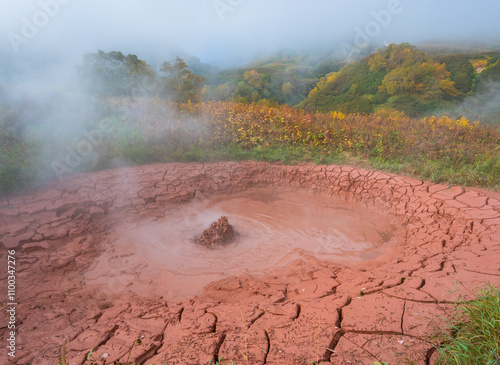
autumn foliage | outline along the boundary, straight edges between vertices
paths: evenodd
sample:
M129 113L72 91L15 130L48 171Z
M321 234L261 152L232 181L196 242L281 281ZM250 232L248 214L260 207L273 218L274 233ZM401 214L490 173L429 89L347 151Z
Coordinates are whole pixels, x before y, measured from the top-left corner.
M98 158L81 165L82 171L115 167L117 162L121 165L149 163L254 159L292 163L305 162L344 164L356 164L366 167L419 176L425 179L456 184L500 188L500 129L462 118L432 117L421 119L410 118L397 111L383 111L366 116L357 114L346 114L339 112L313 113L287 106L272 107L256 104L245 104L232 102L184 103L173 103L157 97L152 98L115 97L101 101L107 113L112 113L113 132L94 149ZM34 173L28 166L14 164L12 178ZM37 150L36 146L29 150L18 144L30 160L36 160ZM51 167L42 166L46 171ZM9 191L8 185L2 190Z
M473 162L479 154L488 154L494 157L500 153L500 131L463 118L455 119L447 117L430 117L422 119L409 118L398 112L382 112L366 116L336 112L311 114L289 106L271 107L261 105L224 102L169 104L159 99L149 99L140 101L128 111L135 110L135 127L144 133L148 140L180 138L200 147L212 147L236 144L244 148L265 148L273 145L310 147L320 149L329 153L340 153L345 151L367 157L376 157L380 159L407 158L444 159L456 162L462 161Z
M463 96L456 88L446 64L438 61L425 52L419 50L407 43L398 45L393 44L355 63L343 67L340 71L328 74L321 79L300 106L308 110L317 110L325 112L332 110L339 110L345 112L359 112L366 115L382 109L397 109L410 115L419 116L438 108L453 104L459 97ZM464 85L459 84L462 91Z

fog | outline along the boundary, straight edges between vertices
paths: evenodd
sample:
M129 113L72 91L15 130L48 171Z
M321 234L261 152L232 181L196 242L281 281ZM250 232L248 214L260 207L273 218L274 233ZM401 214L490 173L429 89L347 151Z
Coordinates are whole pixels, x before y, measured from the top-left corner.
M194 0L190 1L138 0L107 1L87 0L27 0L23 1L3 0L0 4L0 31L2 35L0 46L4 57L15 56L16 64L22 64L21 60L28 60L30 65L44 61L77 63L85 52L120 50L124 53L133 53L144 59L163 56L181 50L197 57L203 62L217 65L230 66L249 62L255 57L282 50L317 50L344 42L355 46L356 39L376 44L408 41L414 43L431 40L462 42L498 42L500 35L500 25L498 18L500 3L496 0L471 1L467 0L418 1L408 0L343 1L323 0L312 1L294 0L267 1L261 0ZM367 39L359 35L360 31L367 35Z

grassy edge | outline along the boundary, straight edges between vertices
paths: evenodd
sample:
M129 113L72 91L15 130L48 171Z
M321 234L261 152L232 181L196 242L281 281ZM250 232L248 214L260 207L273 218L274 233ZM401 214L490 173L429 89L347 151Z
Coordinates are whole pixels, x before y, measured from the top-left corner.
M459 365L473 365L477 364L496 365L500 364L500 290L489 284L478 292L476 299L470 301L460 300L456 303L452 316L447 321L448 327L446 330L438 334L436 339L442 344L436 346L438 353L436 365L454 364Z

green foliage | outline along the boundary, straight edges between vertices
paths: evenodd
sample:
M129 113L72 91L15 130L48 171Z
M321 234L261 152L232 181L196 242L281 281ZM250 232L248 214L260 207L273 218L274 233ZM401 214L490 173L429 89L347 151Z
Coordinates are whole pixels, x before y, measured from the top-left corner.
M249 83L247 84L251 86L258 90L260 90L264 89L267 85L267 83L266 76L254 70L250 70L245 72L243 78Z
M452 55L438 58L438 60L446 65L446 70L450 72L450 78L454 83L456 90L464 94L471 92L473 87L476 74L471 62L466 56L462 55Z
M369 58L370 72L376 72L385 69L390 71L395 70L409 68L415 65L421 64L428 61L429 57L425 52L419 51L413 46L407 43L403 43L399 45L391 44L385 49L381 49Z
M368 114L374 111L373 104L366 99L362 99L362 95L374 95L378 93L378 89L383 79L387 72L383 70L371 73L367 58L360 61L344 67L337 73L327 75L318 82L316 88L311 91L307 99L298 106L310 111L316 111L326 112L334 110L346 113L358 113Z
M488 52L477 54L477 53L453 55L438 55L437 58L441 62L446 62L446 67L451 73L450 78L456 81L457 90L467 94L461 94L460 96L464 100L458 104L451 102L439 105L439 112L447 115L464 116L470 119L480 119L482 122L494 125L500 125L500 106L498 90L500 85L500 62L498 62L500 55L498 52ZM460 85L465 85L460 89Z
M319 81L315 89L313 89L306 100L298 106L311 111L316 111L326 112L335 110L345 113L356 113L369 114L374 111L373 103L370 100L370 95L374 95L378 93L378 89L387 71L369 72L370 67L367 58L356 63L344 67L337 73L327 75Z
M416 97L412 95L407 94L405 95L398 96L391 99L391 104L396 110L400 110L406 112L404 113L412 117L424 114L428 109L424 103Z
M0 144L0 197L5 194L15 191L19 191L30 186L35 182L36 176L36 163L40 148L36 145L27 143L21 140L10 140L7 142Z
M107 52L100 51L85 55L83 63L78 69L83 83L90 94L105 96L161 96L177 102L223 100L247 103L264 102L295 105L304 100L319 78L330 72L339 70L341 65L332 54L328 54L308 59L303 55L288 55L282 54L264 59L246 67L221 71L214 67L203 65L196 59L189 59L189 70L187 63L178 58L174 63L165 62L161 71L167 74L167 78L156 75L148 64L133 55L126 56L119 51Z
M231 364L232 365L234 364L232 360L227 361L222 357L220 357L213 365L227 365ZM208 365L212 365L212 360L211 359Z
M36 177L36 170L35 165L40 148L37 143L28 143L23 138L23 132L19 116L22 111L20 107L13 107L2 97L0 97L0 197L9 192L18 191L24 188L32 185Z
M470 301L461 300L457 303L453 317L449 320L449 331L443 334L443 344L438 347L439 354L436 364L441 365L447 364L468 365L482 364L489 365L497 365L500 357L500 291L491 285L480 291L477 299Z
M173 92L173 100L180 102L197 102L201 100L202 92L202 84L204 80L203 76L196 75L189 71L188 66L183 60L177 57L175 63L165 62L162 67L161 71L168 75L165 83L167 96L168 95Z
M474 88L475 92L482 92L487 85L489 81L500 82L500 55L495 53L488 61L486 65L485 70L478 75Z
M217 86L211 86L205 87L206 92L204 96L204 100L234 101L247 104L256 103L260 105L279 105L279 103L275 98L275 96L282 100L282 95L291 98L295 98L295 88L291 83L279 84L279 93L277 90L276 79L271 79L270 73L262 73L253 69L249 69L234 77L227 73L226 76L230 79L224 83Z
M444 69L444 64L423 62L406 67L398 67L390 71L384 78L380 90L385 90L390 95L413 95L418 96L423 102L442 99L445 94L456 97L458 93L454 87L452 82L449 78L450 73Z
M179 162L252 159L290 163L297 162L344 163L420 176L428 180L462 185L500 188L500 152L498 145L500 130L463 119L429 117L421 120L408 118L396 111L382 112L367 116L347 115L338 112L309 114L302 110L284 106L270 106L266 103L244 104L223 102L174 104L159 98L115 98L104 101L107 107L98 108L116 116L112 119L113 133L107 135L93 149L96 157L84 162L73 171L88 171L126 165L181 161ZM31 186L40 170L53 172L50 166L40 166L40 147L29 140L11 138L0 145L0 191L5 194L26 186ZM58 150L63 150L69 141L46 140ZM65 154L56 154L56 159L64 163ZM96 126L88 123L90 130ZM358 100L371 101L365 97Z
M338 71L341 67L337 60L328 57L309 60L301 55L291 55L282 54L260 60L253 64L242 68L226 70L206 78L211 89L205 96L205 101L236 101L244 103L263 102L269 102L273 104L280 104L295 105L304 100L319 78L332 71ZM220 92L218 88L224 84L224 92ZM242 86L250 86L249 90Z
M66 343L61 349L58 355L58 365L69 365L67 359L67 354Z
M168 77L158 77L148 64L136 56L130 54L126 56L120 52L114 51L106 53L100 50L96 53L89 53L84 56L83 64L77 67L78 72L87 92L93 95L112 97L117 96L162 96L177 102L197 102L201 100L204 77L192 73L185 61L177 57L174 63L164 62L161 71Z
M477 76L470 61L472 57L478 57L478 54L470 55L448 55L434 57L406 43L398 45L392 44L370 56L344 67L338 72L329 74L320 79L307 98L297 106L309 111L357 113L368 114L376 110L395 109L414 117L428 115L434 111L452 107L461 101L467 93L471 93L476 83L491 79L491 75L500 74L495 68L500 68L500 62L496 63L497 58L490 57L486 70Z
M218 100L224 101L229 99L232 94L234 90L232 90L232 89L228 82L224 83L224 84L217 86L215 93L215 99Z
M145 61L141 60L135 55L130 54L126 56L120 52L114 51L107 53L101 50L96 53L89 53L84 56L83 64L77 68L80 77L88 92L92 94L111 96L118 96L141 95L150 90L149 86L154 85L156 77L155 73Z

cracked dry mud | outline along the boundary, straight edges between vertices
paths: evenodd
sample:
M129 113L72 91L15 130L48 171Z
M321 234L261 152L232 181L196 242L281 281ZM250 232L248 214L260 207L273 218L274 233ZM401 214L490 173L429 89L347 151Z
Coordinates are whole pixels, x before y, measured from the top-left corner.
M160 164L79 175L42 190L0 201L1 282L0 291L6 293L7 249L15 249L17 261L17 364L55 364L61 346L66 342L69 364L82 364L89 350L108 355L107 362L125 358L131 347L130 361L146 364L206 364L220 355L244 365L243 353L248 352L249 364L301 364L322 360L337 364L369 364L382 360L390 364L400 364L409 359L415 364L432 363L432 346L427 340L449 311L457 297L472 298L475 290L489 282L500 286L500 199L497 193L432 184L405 177L341 166L288 166L253 162L204 164ZM113 238L108 232L113 227L161 218L169 207L183 206L200 194L237 193L253 187L298 190L349 200L391 215L399 228L396 243L374 260L362 262L343 262L322 261L304 253L285 265L277 266L264 275L240 274L209 283L199 295L184 300L172 301L150 294L111 290L113 285L89 285L85 274L106 250ZM7 335L6 320L1 320L0 342L6 344ZM140 277L141 267L132 272L131 282ZM143 344L132 348L135 338L141 338Z

